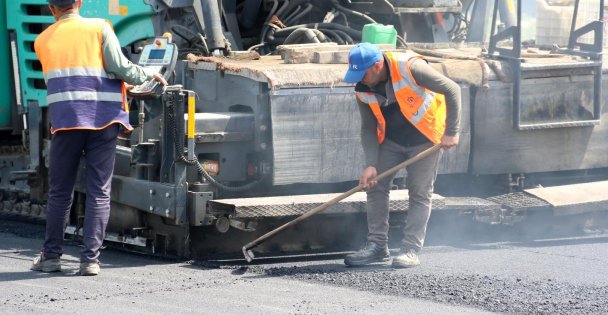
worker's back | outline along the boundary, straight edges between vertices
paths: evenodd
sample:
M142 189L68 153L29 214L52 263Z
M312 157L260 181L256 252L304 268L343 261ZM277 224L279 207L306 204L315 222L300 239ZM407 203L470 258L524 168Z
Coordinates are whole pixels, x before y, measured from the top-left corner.
M103 35L106 20L82 18L77 15L68 15L57 22L42 32L35 42L35 50L41 62L47 86L47 101L50 107L52 133L58 130L77 129L100 129L117 122L129 127L128 115L124 105L123 85L121 81L112 78L105 72L102 53Z

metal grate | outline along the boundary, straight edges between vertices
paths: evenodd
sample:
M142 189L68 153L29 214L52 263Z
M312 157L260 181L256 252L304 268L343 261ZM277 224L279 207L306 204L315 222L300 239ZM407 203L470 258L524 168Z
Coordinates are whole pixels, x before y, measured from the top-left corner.
M252 205L235 205L236 214L234 218L249 218L276 217L299 216L323 204L324 201L314 202L275 204L270 205L261 203ZM366 200L358 200L356 201L347 201L341 202L327 209L322 213L330 214L366 213ZM403 212L407 211L409 204L408 200L399 199L390 200L389 207L389 212ZM433 199L432 207L434 211L446 209L446 204L443 198ZM212 201L211 204L217 201Z
M533 210L550 209L551 205L545 201L530 194L525 192L517 192L495 196L487 199L496 203L501 204L505 207L511 210Z

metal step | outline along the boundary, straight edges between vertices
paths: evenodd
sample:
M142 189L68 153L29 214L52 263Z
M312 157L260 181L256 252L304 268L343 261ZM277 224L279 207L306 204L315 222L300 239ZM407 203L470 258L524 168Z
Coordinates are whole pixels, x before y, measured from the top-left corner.
M235 209L234 219L254 219L299 216L334 198L340 194L317 194L315 195L302 195L275 197L223 199L209 201L209 206L224 209ZM500 205L493 202L478 198L447 198L433 193L433 211L457 210L461 211L484 210L500 210ZM366 192L358 192L326 210L325 214L365 213L366 197ZM407 190L393 190L390 194L389 212L406 212L409 204Z
M513 192L515 193L510 193L491 197L486 199L488 200L502 205L507 209L512 211L516 213L522 213L529 210L549 210L551 207L551 205L545 201L529 193L525 192Z

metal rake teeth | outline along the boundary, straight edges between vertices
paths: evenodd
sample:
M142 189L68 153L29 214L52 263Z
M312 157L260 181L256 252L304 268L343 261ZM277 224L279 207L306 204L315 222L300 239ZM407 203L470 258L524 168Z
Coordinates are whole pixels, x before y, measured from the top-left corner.
M255 257L254 253L249 249L248 250L246 246L245 245L242 249L243 254L245 258L248 263L251 263Z

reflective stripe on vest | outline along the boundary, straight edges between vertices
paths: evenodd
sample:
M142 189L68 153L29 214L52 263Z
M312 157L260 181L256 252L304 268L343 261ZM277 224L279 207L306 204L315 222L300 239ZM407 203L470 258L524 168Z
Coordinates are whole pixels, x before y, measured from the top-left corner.
M420 55L410 52L405 53L385 53L389 62L389 72L395 96L401 112L415 127L433 143L439 143L445 131L445 120L446 116L445 97L441 94L435 93L417 84L414 79L411 73L410 68L411 63L418 59L424 59ZM378 137L379 143L383 143L385 134L379 132L380 128L385 129L385 120L382 114L377 98L371 93L364 93L358 92L357 95L361 101L368 104L372 110L379 124ZM360 97L365 94L369 94L365 97ZM372 94L373 98L368 95Z
M49 108L52 134L59 130L80 129L102 129L114 123L120 123L128 130L132 129L129 123L128 111L124 86L121 80L116 79L105 71L103 66L102 45L102 32L106 21L99 19L92 19L77 17L70 17L59 21L52 25L39 35L35 42L35 49L42 66L45 80L47 84L47 101Z

